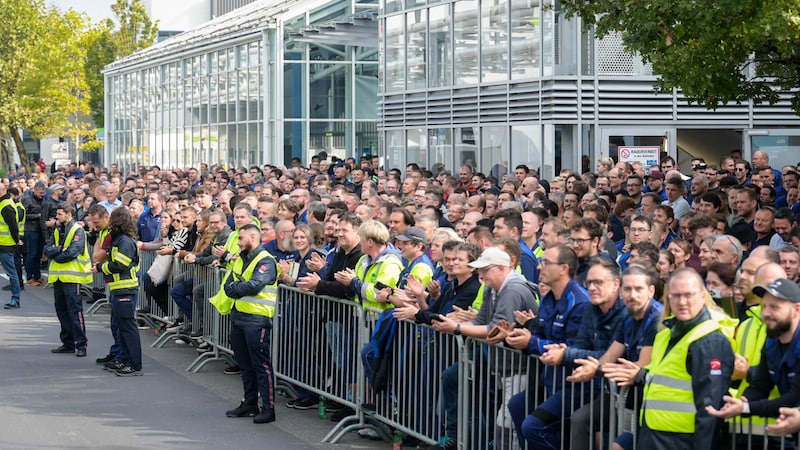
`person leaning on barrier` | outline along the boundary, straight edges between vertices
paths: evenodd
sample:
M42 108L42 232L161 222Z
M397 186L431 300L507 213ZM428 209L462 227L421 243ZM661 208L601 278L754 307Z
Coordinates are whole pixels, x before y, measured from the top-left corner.
M274 258L260 246L260 230L256 225L248 224L239 229L238 237L239 257L232 262L230 272L224 278L219 292L209 300L219 309L221 314L230 314L230 342L236 362L240 368L244 391L243 401L235 408L226 412L227 417L253 417L253 423L267 423L275 421L274 400L274 375L271 358L271 345L272 323L277 295L278 268ZM259 393L262 400L262 406L259 411L258 403Z
M615 362L620 358L636 362L638 366L642 367L649 363L654 340L658 331L659 319L663 310L663 305L653 298L658 280L656 274L637 265L632 265L622 274L621 297L627 307L628 316L617 331L609 348L599 359L592 356L575 360L576 368L566 380L573 382L585 382L595 377L604 375L603 366ZM571 444L573 448L590 448L591 433L608 430L611 399L608 391L604 389L602 401L596 400L576 411L571 417ZM638 390L638 401L634 401L635 395L628 395L626 408L631 409L635 405L641 405L641 391ZM633 447L630 435L616 439L616 444L626 448Z
M481 252L477 245L455 241L449 241L442 245L444 257L444 263L445 271L449 279L443 283L439 292L431 292L430 285L428 290L423 290L418 294L407 288L408 299L416 302L416 305L406 302L405 306L396 308L394 314L396 318L403 320L414 320L418 323L432 324L441 314L448 315L457 307L463 310L467 310L473 305L480 290L481 284L476 270L468 265L479 257Z
M119 376L142 376L141 343L137 324L135 320L139 281L137 275L139 258L135 243L136 233L136 223L126 208L117 208L110 214L109 223L111 238L111 246L104 262L97 262L92 268L93 273L103 273L108 284L110 295L111 313L118 327L122 358L107 364L107 368Z
M366 308L383 309L392 308L392 304L387 302L388 297L378 294L382 287L396 288L403 266L399 252L392 246L388 245L389 237L389 230L382 224L372 219L361 224L359 231L360 244L363 254L354 269L347 268L334 274L334 279L353 290L356 294L357 299Z
M715 448L720 423L717 418L706 413L705 406L719 407L729 384L734 364L734 357L730 342L705 306L705 291L702 278L693 268L683 268L676 271L669 280L669 308L664 311L673 311L663 322L665 327L657 334L654 342L650 364L643 368L628 360L620 358L617 363L604 364L603 371L606 377L620 386L644 384L643 400L639 423L638 449Z
M56 217L59 224L54 231L53 244L46 247L44 252L51 261L48 274L48 282L54 286L54 304L61 328L60 334L61 346L50 351L54 353L74 353L79 357L86 357L86 340L81 290L81 284L91 284L93 279L91 265L85 233L82 227L76 223L73 217L74 209L72 205L64 203L57 206Z
M715 417L728 418L750 414L766 417L779 417L781 408L795 407L800 404L800 378L795 375L800 369L800 290L800 286L787 278L780 278L767 285L762 284L756 285L753 289L754 294L763 298L762 316L766 329L767 339L764 345L760 362L748 374L749 385L740 398L725 396L723 406L718 409L710 405L706 407L707 413ZM770 394L775 386L780 393L779 397L771 399Z
M522 310L536 312L538 308L530 286L522 276L513 269L509 255L497 247L488 247L477 260L469 263L469 267L477 269L480 278L486 286L482 305L476 317L469 322L459 322L440 314L433 322L434 329L441 333L450 333L484 340L492 328L503 320L510 323L514 322L514 311ZM445 413L445 433L433 449L452 449L457 447L458 393L459 375L457 363L447 368L442 374L442 402ZM480 386L483 391L488 380L476 380L476 385Z
M311 272L297 280L296 287L306 291L312 291L317 295L325 295L340 298L352 298L355 294L348 286L335 280L335 274L343 270L355 268L358 261L363 256L359 234L359 229L361 222L356 216L340 216L336 232L338 245L333 252L334 254L325 276L321 278L319 274Z
M540 280L548 285L551 290L541 300L538 315L524 309L516 310L515 315L518 322L524 322L524 328L513 330L505 341L512 347L522 350L529 354L545 356L552 350L553 364L558 359L555 355L563 352L562 344L573 345L579 333L584 313L591 303L588 292L573 279L577 265L577 256L573 249L561 244L547 248L540 262ZM535 448L553 442L554 437L548 429L560 419L561 407L552 410L548 404L539 409L534 401L527 401L534 398L534 391L518 393L509 401L508 409L515 426L518 438L522 446L527 442ZM561 371L549 366L543 372L541 381L550 395L562 389Z

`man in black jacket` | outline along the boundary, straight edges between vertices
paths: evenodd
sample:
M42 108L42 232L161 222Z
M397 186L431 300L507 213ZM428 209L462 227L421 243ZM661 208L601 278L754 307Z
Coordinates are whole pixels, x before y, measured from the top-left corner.
M13 201L7 191L7 187L2 183L0 183L0 263L8 276L10 281L12 297L9 302L4 305L4 309L15 309L20 307L20 285L16 267L14 261L14 255L18 245L21 245L17 220L17 212Z
M35 184L32 194L24 197L22 202L26 212L25 234L24 236L27 249L26 260L25 258L27 284L32 285L44 284L40 271L41 259L45 241L40 220L42 216L42 209L44 204L45 184L40 181Z

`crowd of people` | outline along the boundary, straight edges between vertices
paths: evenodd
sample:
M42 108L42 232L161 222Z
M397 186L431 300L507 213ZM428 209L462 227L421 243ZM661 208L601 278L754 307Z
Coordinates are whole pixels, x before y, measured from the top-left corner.
M48 175L14 173L0 185L0 261L11 279L9 309L21 308L20 290L43 284L41 264L48 264L48 281L54 285L62 345L53 352L87 355L79 286L95 273L103 274L111 287L114 348L97 361L123 377L143 374L135 311L165 310L173 300L184 317L163 319L185 336L202 344L203 329L191 329L207 301L232 318L231 341L237 366L226 367L226 373L241 374L245 394L240 405L226 413L230 417L253 417L258 424L275 421L274 377L270 355L272 320L280 284L316 294L356 300L363 306L385 311L380 320L425 323L440 333L467 336L534 355L544 367L540 377L506 404L521 446L532 449L557 448L570 442L582 449L593 446L590 427L600 432L609 402L592 401L602 383L637 387L638 401L628 400L639 409L638 448L715 448L727 439L775 448L795 442L778 437L800 431L800 357L800 225L800 166L771 167L768 153L757 150L747 162L737 149L716 164L693 158L690 173L682 174L675 160L663 154L658 166L599 159L594 170L578 173L566 168L548 181L523 164L498 180L468 163L453 172L438 166L436 174L413 162L402 169L381 167L379 157L342 160L322 154L311 158L308 168L295 158L289 166L176 168L142 167L123 175L113 163L107 170L87 163L67 165ZM137 270L139 249L198 265L230 269L216 296L191 279L175 278L171 287L152 271ZM434 449L457 448L458 364L441 372L441 436ZM361 353L371 384L381 383L381 362L369 345ZM320 397L305 391L285 406L297 409L316 409ZM727 427L722 420L744 415L762 427L754 431ZM633 435L606 436L616 448L633 448ZM328 408L338 420L352 413L347 407L329 403ZM141 279L148 298L135 297ZM347 338L326 345L353 346ZM546 390L546 400L537 403L539 389Z

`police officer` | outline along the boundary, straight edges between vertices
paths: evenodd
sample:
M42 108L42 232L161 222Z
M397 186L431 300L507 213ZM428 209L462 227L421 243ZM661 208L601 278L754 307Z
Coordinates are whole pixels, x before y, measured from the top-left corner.
M253 423L269 423L275 421L274 400L274 375L272 367L270 342L271 344L272 323L277 295L279 270L275 260L267 251L261 248L260 231L256 225L248 224L239 229L238 242L240 253L231 266L231 271L224 279L220 291L212 301L224 314L226 308L220 308L219 301L231 305L230 313L231 317L230 342L237 363L241 370L244 393L244 398L237 407L226 412L227 417L253 417ZM258 402L259 393L262 400L262 407L259 411Z
M66 202L58 205L56 212L57 226L54 231L53 244L46 247L44 253L51 261L48 274L48 283L53 284L55 309L61 326L60 337L62 345L52 350L52 353L75 353L77 357L86 357L86 340L81 291L81 284L88 284L92 282L91 264L84 229L74 221L74 207Z
M117 375L125 377L142 375L141 343L137 324L135 318L139 282L137 276L139 258L135 242L137 235L136 222L131 216L127 208L117 208L112 211L109 220L109 224L111 236L111 247L106 260L98 263L92 268L93 272L100 272L104 274L109 286L110 294L111 313L116 322L119 332L123 360L110 362L105 366Z
M20 284L17 275L17 270L14 263L14 254L21 243L19 235L19 229L17 219L17 212L14 205L14 201L10 196L5 185L0 182L0 263L8 276L10 281L12 295L10 301L4 305L4 309L15 309L20 307Z

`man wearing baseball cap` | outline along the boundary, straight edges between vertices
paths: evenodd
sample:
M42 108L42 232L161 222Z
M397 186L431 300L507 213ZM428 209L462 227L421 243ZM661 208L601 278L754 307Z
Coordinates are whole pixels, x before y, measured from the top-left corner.
M706 408L709 414L723 418L729 418L744 414L768 417L779 417L781 408L792 408L800 404L800 377L794 375L800 372L800 304L800 286L791 280L784 278L780 278L767 285L758 283L752 290L755 295L763 298L762 317L767 329L767 338L759 365L750 369L749 376L750 385L740 398L725 396L723 405L719 411L710 406ZM769 394L775 386L781 395L774 399L769 399Z
M649 174L644 178L646 179L647 189L642 191L646 193L651 192L661 196L662 202L667 200L666 192L663 187L664 178L665 178L663 173L657 170L651 170Z
M514 311L531 311L538 314L538 306L526 280L512 268L510 256L498 247L489 247L483 251L480 257L468 265L477 270L480 279L485 285L483 302L477 316L472 321L459 323L443 315L433 322L433 328L442 333L451 333L481 339L485 339L492 328L501 320L514 324ZM432 449L453 449L457 447L458 389L459 379L457 363L444 370L442 377L442 400L446 413L445 434Z

